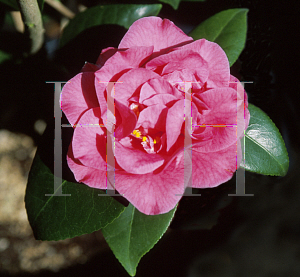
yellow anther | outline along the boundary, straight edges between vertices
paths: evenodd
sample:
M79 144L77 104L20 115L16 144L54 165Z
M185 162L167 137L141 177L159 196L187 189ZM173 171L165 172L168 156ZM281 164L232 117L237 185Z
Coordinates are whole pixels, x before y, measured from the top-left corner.
M145 137L144 135L142 139L143 141L144 143L147 139L146 135Z
M141 132L137 129L136 129L134 130L133 130L132 134L136 136L138 138L142 137L141 136Z
M153 143L156 144L156 140L154 138Z

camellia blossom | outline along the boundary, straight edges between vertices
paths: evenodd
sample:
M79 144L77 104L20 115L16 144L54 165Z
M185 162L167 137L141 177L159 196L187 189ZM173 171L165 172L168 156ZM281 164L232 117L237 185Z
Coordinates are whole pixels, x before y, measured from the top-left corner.
M61 106L67 118L74 128L74 133L67 157L68 164L77 181L98 189L114 188L143 213L152 215L166 213L175 207L184 193L186 187L201 188L215 187L231 179L241 161L240 141L245 131L236 129L239 123L247 129L250 117L246 92L237 90L237 85L241 85L237 79L230 75L229 63L226 54L218 44L202 39L195 41L184 33L169 20L156 17L145 17L134 22L125 35L117 48L107 48L102 51L95 65L86 62L81 72L62 87ZM239 112L243 114L242 119L236 116Z

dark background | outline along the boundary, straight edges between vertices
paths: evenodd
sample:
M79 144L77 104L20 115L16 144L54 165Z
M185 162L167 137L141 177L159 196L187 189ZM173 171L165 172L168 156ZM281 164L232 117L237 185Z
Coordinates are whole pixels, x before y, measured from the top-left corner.
M208 0L204 2L182 2L176 11L166 4L159 15L170 20L187 32L204 20L218 12L231 8L248 8L248 29L246 46L234 68L241 76L241 80L254 82L245 86L249 98L249 102L259 107L269 115L279 129L286 144L290 160L289 173L284 177L268 177L246 172L246 193L253 193L254 197L228 197L235 185L234 179L214 189L202 190L202 197L187 197L182 200L170 229L150 252L143 257L137 269L137 276L205 276L279 276L300 276L300 184L298 175L299 155L299 117L298 106L300 102L299 77L300 55L299 48L300 34L298 16L300 11L296 1L278 1ZM26 134L33 138L36 144L43 144L45 156L51 160L51 136L53 120L53 86L44 81L66 81L79 72L85 61L95 62L102 48L110 46L116 47L126 30L119 26L102 26L92 28L61 49L50 60L45 49L20 64L8 62L0 66L1 99L0 104L0 129L7 129L13 132ZM96 254L84 264L73 266L55 273L48 271L41 271L38 276L129 276L108 248L106 251ZM27 43L21 35L2 33L0 37L0 46L15 51L16 56ZM34 122L38 119L44 119L48 125L48 140L34 131ZM87 6L97 3L97 1L85 1ZM28 273L19 273L18 276L27 276ZM48 8L50 13L56 16L54 11Z

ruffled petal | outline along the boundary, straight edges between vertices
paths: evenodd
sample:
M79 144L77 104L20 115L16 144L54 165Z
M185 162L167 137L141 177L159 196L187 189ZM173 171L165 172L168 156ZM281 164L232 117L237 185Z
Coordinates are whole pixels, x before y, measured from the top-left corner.
M176 206L184 192L184 190L188 183L191 177L192 170L190 161L185 162L183 151L170 162L169 167L165 167L160 173L151 173L140 175L116 173L116 187L119 193L121 194L141 212L148 215L153 215L167 213Z
M171 150L170 149L174 144L178 138L181 132L182 125L184 121L184 117L185 99L184 99L177 101L168 111L166 121L166 131L167 147L167 151Z
M226 148L236 142L238 138L236 133L237 115L237 94L235 90L229 87L225 88L211 89L199 94L195 97L198 97L208 107L209 111L202 115L198 121L199 128L209 128L209 132L204 135L211 138L202 146L203 152L215 152Z
M237 110L238 114L242 114L244 118L244 129L246 130L248 127L250 118L250 114L248 108L248 99L247 94L244 89L242 85L237 78L231 75L230 78L230 82L229 86L237 91L238 100L237 101ZM239 132L238 137L239 137L244 134L243 133L241 129L241 132L239 129Z
M228 59L225 53L221 47L217 44L213 42L208 41L204 39L200 39L189 44L183 46L177 49L184 51L191 50L199 54L207 63L209 71L209 76L207 82L207 87L209 88L224 87L228 87L228 83L230 79L230 69Z
M103 49L96 62L96 66L97 65L101 67L105 64L105 62L115 54L118 50L118 49L113 47L110 47Z
M156 95L165 94L171 95L172 96L176 99L181 99L183 98L182 94L167 81L161 78L154 78L144 83L142 87L141 88L139 98L139 103L147 105L144 101Z
M121 167L128 173L137 174L140 176L147 173L152 172L164 164L164 159L161 155L157 154L149 154L141 150L127 148L117 141L115 141L115 154L116 160Z
M237 148L241 147L239 140L237 143L233 144L227 148L214 152L202 152L202 148L193 147L192 154L193 168L193 172L192 187L197 188L208 188L215 187L231 179L241 161L241 155L237 156Z
M166 115L168 110L166 106L162 104L156 104L158 105L153 105L144 109L140 112L136 128L142 127L146 129L150 129L148 128L154 129L158 131L165 131L166 123Z
M123 104L129 106L129 100L141 87L144 83L153 78L157 78L161 77L157 74L144 68L135 68L137 69L132 69L124 74L119 78L120 84L117 84L115 92L115 98Z
M181 71L185 70L186 71L190 70L198 77L198 81L203 85L206 81L209 73L208 68L207 62L197 53L191 50L177 50L167 54L156 57L145 65L146 68L154 71L161 75L172 73L175 71ZM184 81L188 82L193 80L189 79L186 79L184 80L176 80L179 81Z
M74 131L72 142L72 146L74 158L80 161L84 165L88 167L102 170L106 171L106 135L103 130L101 126L102 121L100 117L100 108L93 108L84 113L80 119Z
M198 76L199 71L198 69L198 74L195 69L184 69L180 71L176 70L171 73L164 75L163 78L167 81L173 86L179 90L184 91L185 91L185 85L188 84L188 86L192 85L192 92L196 92L202 89L202 88L207 80L208 76L208 72L204 67L202 71L201 69L201 76Z
M152 53L153 47L133 47L133 48L116 52L114 55L107 60L105 60L105 64L102 68L95 72L95 84L96 92L99 102L101 108L102 118L104 122L106 118L103 118L107 108L106 97L108 82L117 82L122 75L128 71L133 68L138 68ZM113 49L107 50L112 51Z
M166 105L174 103L172 102L179 100L176 97L170 94L157 94L148 99L145 100L141 103L147 106L157 105L159 104Z
M136 21L132 24L127 32L119 44L119 48L130 48L134 46L154 46L154 52L156 52L166 48L193 41L193 39L185 34L181 29L177 27L174 23L167 19L162 20L161 18L157 17L145 17Z
M118 67L131 68L138 68L140 67L149 59L153 52L153 46L135 46L125 50L120 50L120 49L105 62L105 66L110 65L108 64L113 64Z
M79 73L65 84L62 90L61 97L61 109L65 114L68 120L72 125L76 124L85 111L95 107L99 107L99 103L97 98L95 89L94 84L94 72L85 72L83 73Z
M122 120L121 124L117 126L114 133L115 137L115 138L120 139L125 137L129 135L134 129L136 125L137 121L136 115L132 112L129 108L118 101L115 100L115 106L121 116Z
M99 189L107 189L107 184L106 171L99 170L94 168L88 167L82 164L79 160L74 158L72 147L72 143L70 145L67 156L67 162L69 167L73 173L75 178L77 182L83 183L91 187Z

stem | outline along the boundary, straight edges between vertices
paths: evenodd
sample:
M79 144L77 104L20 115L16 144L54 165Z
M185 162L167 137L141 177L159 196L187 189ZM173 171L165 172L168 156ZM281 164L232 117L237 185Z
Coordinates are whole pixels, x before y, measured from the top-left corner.
M42 47L44 40L44 31L41 14L37 1L38 0L17 0L22 16L23 20L25 24L26 32L29 33L29 36L31 40L31 45L30 54L34 54L38 52L38 50Z
M56 0L45 0L45 2L55 9L63 15L68 18L71 19L75 16L75 13L74 13L60 2Z

